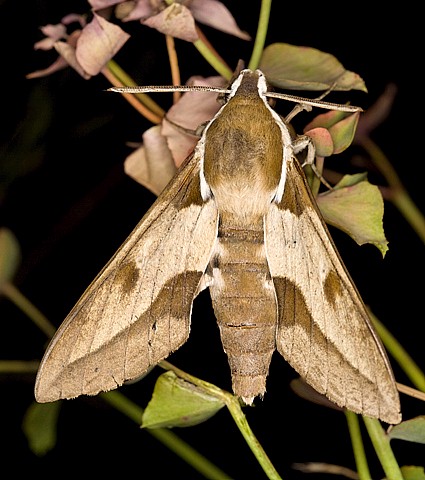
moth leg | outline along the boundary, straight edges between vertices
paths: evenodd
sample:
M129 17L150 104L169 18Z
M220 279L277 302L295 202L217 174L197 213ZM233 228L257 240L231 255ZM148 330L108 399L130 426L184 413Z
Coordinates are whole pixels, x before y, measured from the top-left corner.
M306 156L301 166L304 168L307 165L309 165L316 176L329 190L332 190L333 188L325 179L314 163L315 159L316 153L314 144L312 140L309 136L305 135L299 135L293 142L294 153L297 154L302 151L307 150Z
M285 122L288 124L296 115L302 111L306 111L310 112L312 110L312 106L310 105L306 105L301 102L297 104L285 118ZM328 89L319 96L314 98L313 100L316 101L320 101L324 98L332 91L336 88L338 82L337 78Z
M197 127L196 129L190 129L182 126L178 124L171 120L165 115L164 119L175 128L182 133L188 135L193 136L199 139L201 136L204 129L209 122L209 121L205 122Z
M315 158L315 148L314 144L312 140L309 136L305 135L299 135L293 142L293 148L296 155L302 151L307 150L306 158L302 164L302 168L306 165L313 165Z

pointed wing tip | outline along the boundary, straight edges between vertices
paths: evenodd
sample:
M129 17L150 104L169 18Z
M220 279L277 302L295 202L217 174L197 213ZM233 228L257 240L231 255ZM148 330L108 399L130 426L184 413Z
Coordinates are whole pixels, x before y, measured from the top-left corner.
M39 385L36 385L34 392L35 399L37 403L49 403L57 401L62 399L60 395L57 395L54 393L49 389L42 388L41 389Z
M50 388L46 387L42 377L40 377L39 371L37 375L34 390L34 396L37 403L46 403L53 402L60 399L55 397L57 396L51 394Z
M381 420L391 425L396 425L402 422L402 416L400 411L395 411L397 412L388 412L380 417Z

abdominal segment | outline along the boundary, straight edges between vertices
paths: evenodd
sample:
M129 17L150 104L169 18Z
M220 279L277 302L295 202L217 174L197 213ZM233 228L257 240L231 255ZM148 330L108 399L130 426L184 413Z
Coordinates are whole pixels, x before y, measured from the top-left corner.
M230 364L233 390L235 394L243 399L245 403L250 404L256 396L262 396L266 389L266 380L272 355L275 348L275 339L277 320L277 309L276 296L265 256L263 227L261 221L247 229L222 223L219 230L216 248L209 267L213 279L210 289L214 309L221 335L222 342Z

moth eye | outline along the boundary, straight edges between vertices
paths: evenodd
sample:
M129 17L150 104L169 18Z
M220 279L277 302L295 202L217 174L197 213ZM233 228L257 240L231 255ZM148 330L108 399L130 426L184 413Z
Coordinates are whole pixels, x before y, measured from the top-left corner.
M151 328L153 332L156 332L157 328L157 322L155 322L153 323Z

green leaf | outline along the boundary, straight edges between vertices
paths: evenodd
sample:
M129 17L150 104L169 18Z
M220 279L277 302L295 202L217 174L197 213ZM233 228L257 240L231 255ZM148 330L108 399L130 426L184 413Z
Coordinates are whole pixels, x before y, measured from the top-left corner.
M176 427L181 427L192 426L201 423L211 417L224 406L224 402L206 393L203 389L177 377L173 372L169 371L161 375L157 380L152 397L144 412L143 417L142 427L147 428Z
M326 222L336 227L345 232L349 235L360 245L367 243L375 245L381 252L383 257L388 249L388 245L383 228L383 221L384 205L382 197L378 187L369 183L366 179L366 174L357 174L355 175L345 175L341 181L332 190L318 196L317 201Z
M21 255L19 243L13 233L8 228L0 228L0 284L7 282L12 280L17 270L20 263Z
M40 404L35 402L33 402L26 412L23 422L23 430L28 440L29 446L34 453L39 456L43 456L55 446L56 442L56 432L57 420L61 404L61 402L56 402Z
M320 114L316 116L305 126L304 131L307 131L314 128L321 127L328 129L350 115L349 113L337 110L333 110Z
M332 154L337 154L343 152L352 143L356 130L359 118L359 113L349 114L345 112L335 111L331 111L324 114L320 114L307 125L304 129L304 134L311 136L311 132L321 128L327 129L332 140L333 146ZM320 155L319 150L318 153Z
M425 476L424 467L414 466L409 465L407 466L402 466L400 469L403 479L404 480L425 480ZM391 480L387 477L385 477L384 480Z
M334 143L334 154L340 153L350 146L353 140L357 126L359 118L359 113L355 113L348 116L331 127L329 130Z
M402 473L404 480L425 480L425 476L424 467L414 466L404 466L400 468Z
M264 73L270 83L281 88L287 89L310 90L326 90L332 87L335 90L347 90L356 89L366 92L367 90L364 82L358 74L346 70L340 62L332 55L313 48L296 46L284 43L274 43L265 48L260 63L260 68Z
M334 187L335 190L340 189L346 187L354 186L363 181L367 181L367 174L368 173L365 172L361 173L353 174L349 175L345 175Z
M392 427L388 434L390 439L398 439L418 443L425 444L425 416L419 416L410 420L404 421L396 426Z

